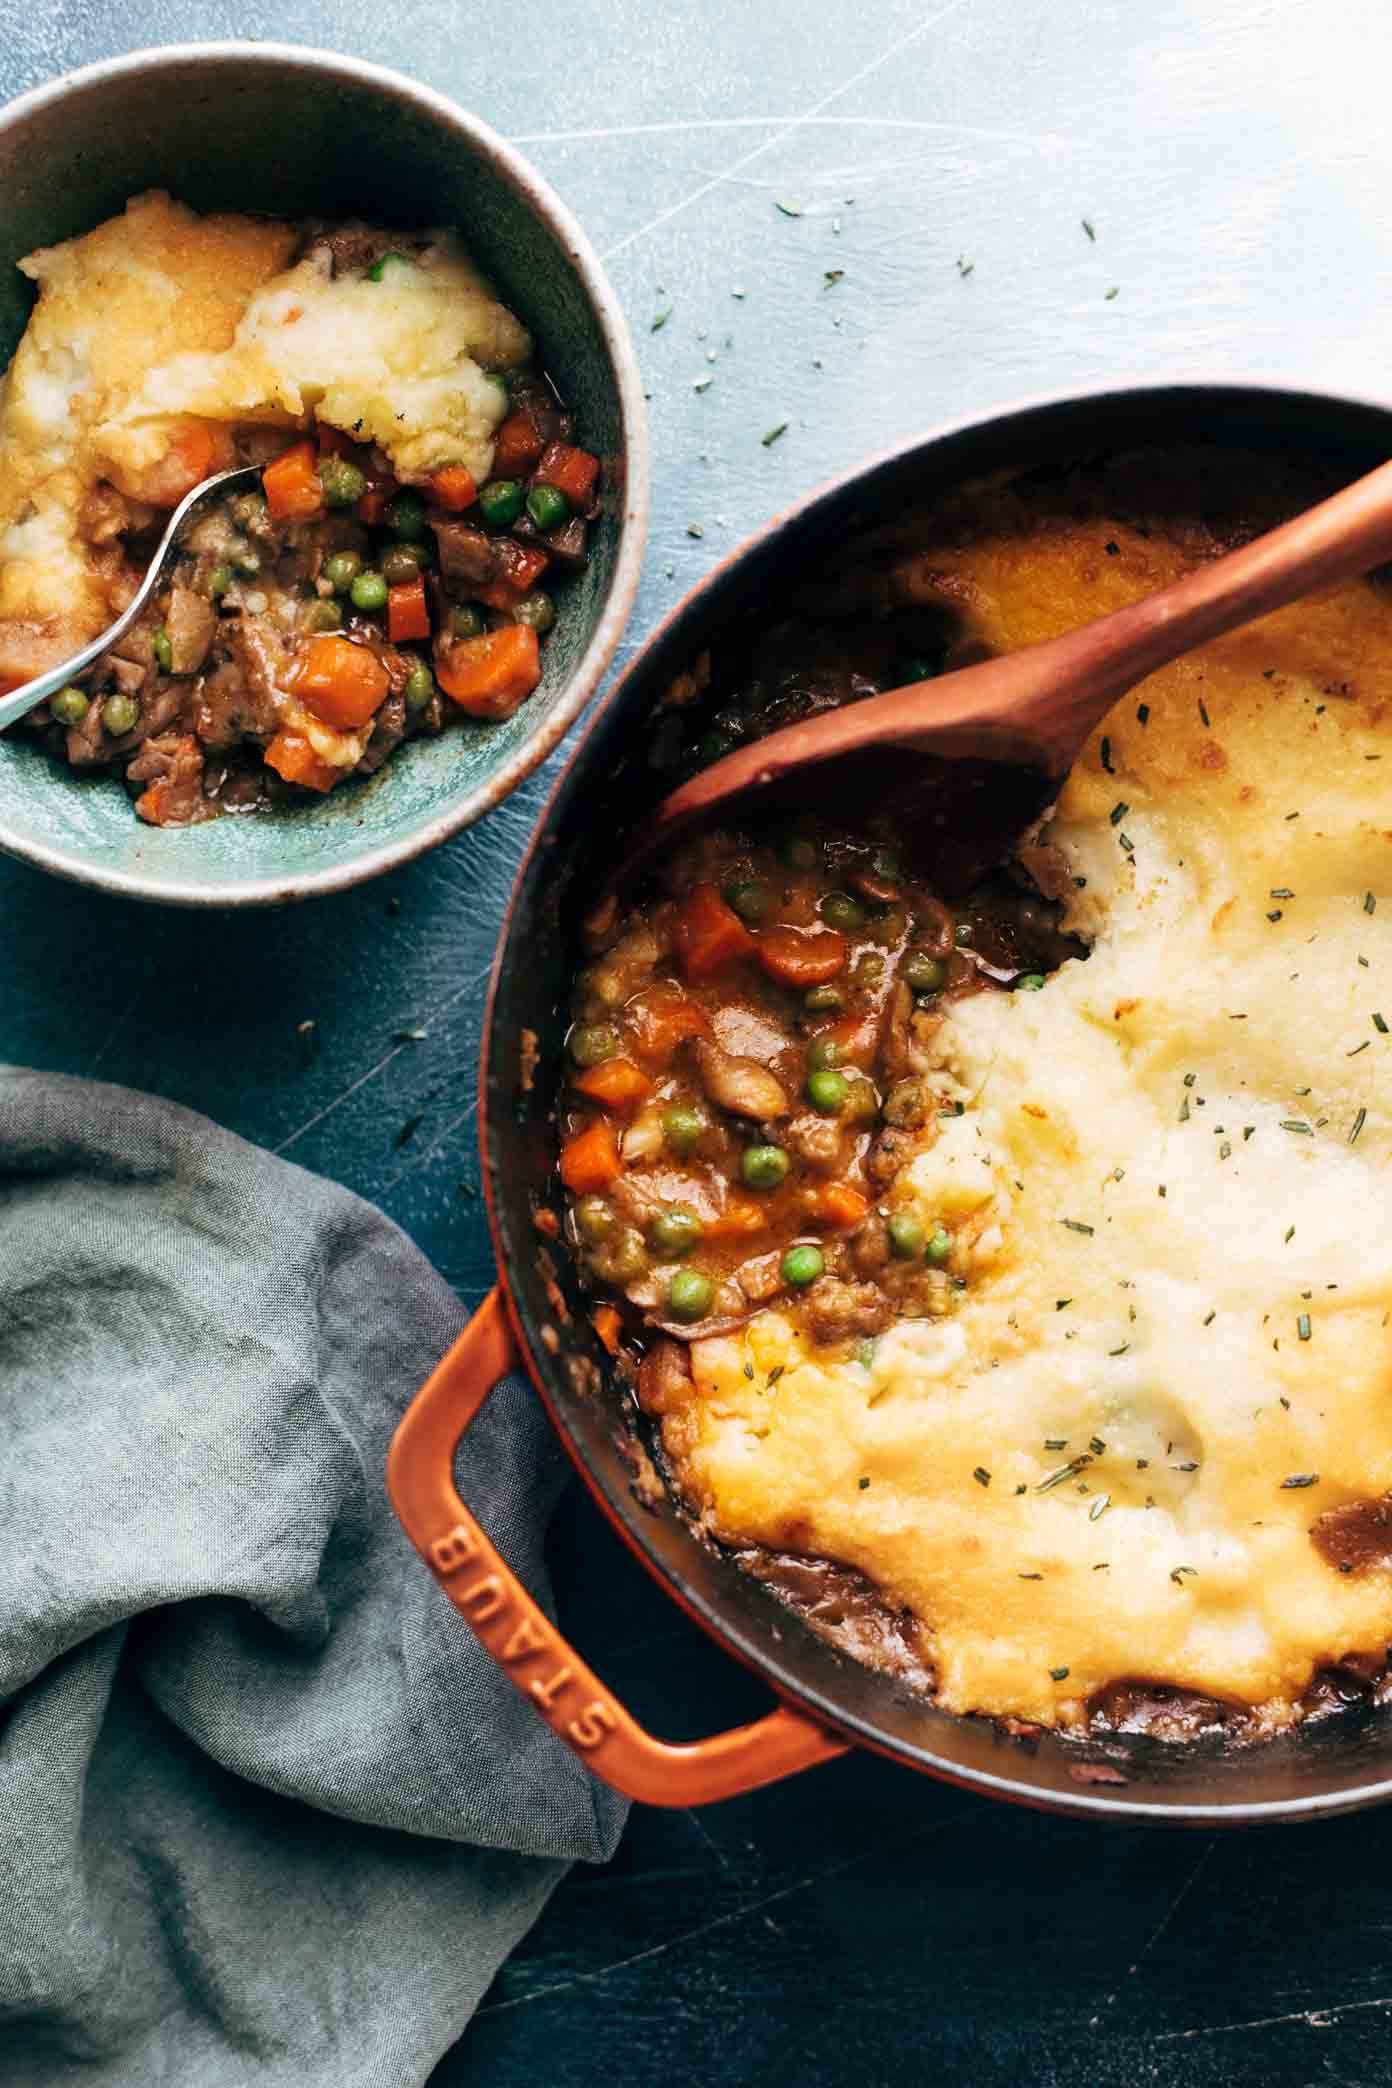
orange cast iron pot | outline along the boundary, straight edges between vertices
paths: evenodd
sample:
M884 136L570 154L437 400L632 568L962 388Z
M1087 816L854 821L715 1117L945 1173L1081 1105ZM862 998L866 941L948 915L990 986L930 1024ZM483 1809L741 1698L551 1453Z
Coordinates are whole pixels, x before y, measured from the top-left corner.
M1376 405L1269 388L1185 385L1043 401L977 424L952 427L881 459L778 519L712 573L657 630L594 714L541 819L514 888L493 971L484 1033L479 1120L484 1184L500 1283L408 1409L389 1454L388 1484L398 1513L420 1555L479 1639L555 1732L609 1784L645 1802L686 1807L747 1791L861 1744L964 1787L1056 1810L1209 1826L1305 1818L1378 1802L1392 1793L1392 1722L1352 1712L1258 1746L1166 1745L1141 1736L1009 1738L985 1719L953 1717L827 1644L688 1526L671 1502L642 1506L632 1489L632 1421L563 1249L538 1230L538 1213L560 1214L555 1117L571 978L582 959L578 927L631 827L672 781L652 760L652 720L671 681L709 647L719 672L776 613L811 557L855 542L861 532L925 496L992 472L1057 464L1098 452L1199 441L1316 457L1350 479L1392 454L1392 413ZM495 1382L522 1363L583 1479L629 1546L692 1618L769 1683L776 1706L760 1721L685 1746L646 1733L546 1618L461 1500L452 1479L455 1449Z

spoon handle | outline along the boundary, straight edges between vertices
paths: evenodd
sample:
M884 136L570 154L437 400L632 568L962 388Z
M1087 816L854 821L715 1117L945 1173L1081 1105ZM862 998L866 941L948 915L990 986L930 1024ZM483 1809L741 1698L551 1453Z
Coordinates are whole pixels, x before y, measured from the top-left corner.
M0 697L0 730L15 722L84 673L132 627L147 606L162 577L168 558L194 511L215 493L225 493L235 484L253 485L261 474L253 467L236 467L206 479L188 493L173 512L150 565L133 599L112 624L83 648L54 667Z
M1317 591L1358 576L1392 556L1392 464L1388 462L1311 509L1237 549L1199 567L1161 591L1014 658L1023 669L1028 659L1034 670L1019 688L1009 722L1033 747L1035 764L1054 777L1066 773L1089 735L1116 700L1152 672L1210 640Z
M871 748L902 748L940 757L985 759L1031 770L1049 780L1062 779L1112 704L1149 674L1206 641L1320 589L1361 574L1392 555L1392 468L1389 462L1275 530L1200 567L1161 591L1051 640L927 681L919 682L806 719L739 748L689 779L659 805L630 853L634 863L693 820L749 788L766 786L802 768Z

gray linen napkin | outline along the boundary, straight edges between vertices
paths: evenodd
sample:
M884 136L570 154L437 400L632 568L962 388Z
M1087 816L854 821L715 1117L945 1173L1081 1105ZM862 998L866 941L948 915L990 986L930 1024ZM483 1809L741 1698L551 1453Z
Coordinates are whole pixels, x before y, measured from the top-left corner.
M371 1206L173 1106L111 1086L0 1069L0 2082L7 2088L355 2088L401 2088L424 2081L570 1860L610 1854L624 1811L550 1734L481 1652L404 1540L383 1491L383 1462L395 1419L461 1323L460 1305L406 1237ZM562 1476L560 1456L526 1386L509 1382L492 1399L461 1453L460 1488L530 1586L541 1588L543 1525Z

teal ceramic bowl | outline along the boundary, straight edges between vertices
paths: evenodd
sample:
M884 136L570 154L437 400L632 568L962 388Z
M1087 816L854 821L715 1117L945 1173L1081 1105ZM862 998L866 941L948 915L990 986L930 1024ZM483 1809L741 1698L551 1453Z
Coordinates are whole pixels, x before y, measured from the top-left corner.
M27 252L91 228L140 191L160 186L194 207L282 215L364 216L405 226L452 224L534 337L538 355L574 412L583 444L603 458L604 515L592 531L590 565L564 588L539 691L507 722L464 726L403 746L374 778L342 786L322 803L175 830L144 826L116 779L71 774L20 731L0 736L0 848L70 879L162 903L224 906L281 902L345 888L430 849L501 801L555 746L598 686L634 601L647 520L647 438L640 380L625 319L583 232L549 187L504 140L441 96L391 72L336 55L288 46L218 43L151 50L76 72L0 110L0 368L9 361L27 320L31 293L14 265Z

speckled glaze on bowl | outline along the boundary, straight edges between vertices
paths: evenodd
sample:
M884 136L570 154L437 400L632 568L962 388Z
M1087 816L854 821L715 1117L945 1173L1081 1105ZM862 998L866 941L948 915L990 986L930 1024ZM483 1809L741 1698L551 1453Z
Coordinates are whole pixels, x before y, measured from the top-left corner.
M68 75L0 109L0 369L9 361L27 320L31 291L13 265L27 252L89 229L143 190L160 186L194 207L283 215L363 216L405 226L452 224L533 335L539 359L560 386L586 446L604 458L605 515L592 531L589 567L566 586L537 693L507 722L464 726L404 746L378 775L302 808L161 831L139 821L117 780L70 773L21 732L0 736L0 848L77 881L164 903L223 906L272 903L342 889L425 852L499 803L555 746L598 686L633 604L647 523L647 435L640 380L624 316L583 232L549 187L504 140L443 97L392 72L330 53L273 44L213 43L144 51Z

